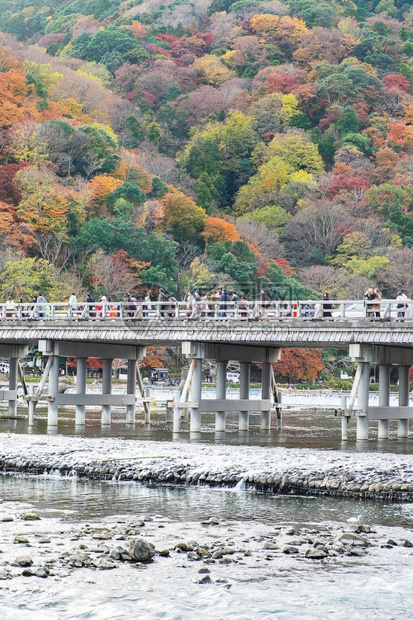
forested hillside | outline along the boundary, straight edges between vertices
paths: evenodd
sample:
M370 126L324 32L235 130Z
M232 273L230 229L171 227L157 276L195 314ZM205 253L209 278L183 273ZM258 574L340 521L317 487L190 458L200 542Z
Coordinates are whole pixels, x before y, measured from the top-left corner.
M189 288L199 287L204 291L223 285L253 297L263 285L273 298L314 298L327 289L332 297L356 298L372 284L380 286L384 296L394 296L399 287L413 295L413 10L410 0L195 0L127 0L52 0L46 5L34 0L0 0L1 29L0 70L0 298L9 293L27 298L40 290L51 300L65 300L72 290L83 296L87 289L122 299L126 292L156 291L161 286L182 297Z

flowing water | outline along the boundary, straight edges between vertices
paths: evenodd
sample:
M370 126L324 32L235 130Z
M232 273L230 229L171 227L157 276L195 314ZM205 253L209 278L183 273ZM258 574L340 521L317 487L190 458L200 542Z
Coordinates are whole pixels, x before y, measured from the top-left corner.
M271 557L253 555L264 537L279 527L317 527L332 531L347 526L347 518L359 514L361 522L375 528L381 540L413 540L413 505L288 496L269 496L241 489L210 489L203 487L151 487L129 482L95 483L53 476L2 475L0 479L0 513L19 515L24 512L37 512L42 518L38 525L65 549L72 545L71 532L85 523L111 526L145 516L148 520L146 529L158 548L164 535L171 540L231 540L238 550L252 544L252 558L239 558L237 563L209 565L213 584L198 585L200 562L188 562L184 557L158 558L154 563L143 566L124 565L112 571L98 571L84 568L46 579L17 577L0 582L0 618L6 620L91 619L97 620L162 619L283 619L362 619L371 618L402 619L412 617L413 593L411 586L412 548L399 546L384 549L378 543L362 558L341 557L315 562L278 553ZM307 411L286 413L282 432L261 433L257 427L242 435L235 431L235 417L229 420L229 431L222 437L213 433L212 418L205 417L205 432L198 441L259 446L307 447L314 450L381 451L384 463L388 452L412 453L410 442L392 438L385 442L356 442L353 430L348 443L341 442L339 420L331 414ZM0 570L3 556L37 553L33 525L16 519L13 523L0 523ZM171 441L170 424L164 423L164 415L154 416L149 428L139 421L133 429L124 425L123 416L115 414L110 429L103 431L115 439ZM90 413L83 434L87 438L103 437L98 413ZM0 432L27 433L27 422L23 420L1 420ZM66 414L59 425L58 434L75 435L72 415ZM26 534L33 546L24 550L13 545L13 536ZM220 521L215 530L206 532L200 522L212 516ZM41 418L32 430L33 434L46 435L46 422ZM184 432L179 438L184 458L189 436Z

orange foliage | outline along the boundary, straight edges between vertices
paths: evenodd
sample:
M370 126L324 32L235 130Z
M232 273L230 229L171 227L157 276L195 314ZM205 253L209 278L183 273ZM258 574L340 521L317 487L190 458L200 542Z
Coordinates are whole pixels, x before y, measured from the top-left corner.
M287 380L287 382L296 381L311 381L317 378L319 374L323 369L322 356L322 351L319 349L313 349L283 348L281 361L273 365L275 377L281 379Z
M207 244L209 243L229 241L234 242L240 239L239 235L235 226L223 219L218 217L207 217L205 223L205 227L202 234L205 239Z
M140 365L146 368L164 368L164 362L166 358L166 347L161 347L159 348L150 346L146 348L146 355L140 363Z
M106 210L104 205L104 201L107 195L114 191L115 189L124 183L120 180L108 175L106 174L95 176L91 181L89 186L92 191L91 207L94 214L99 216L104 214Z
M402 121L400 121L388 126L388 141L393 144L397 147L404 149L408 148L413 146L413 127L409 125Z
M136 39L142 39L144 38L146 33L146 29L144 25L138 21L134 20L133 20L131 25L127 25L123 26L125 28L131 30L131 31Z
M12 69L4 73L0 73L0 127L5 128L11 127L26 111L24 108L29 92L28 84L25 76L18 70Z

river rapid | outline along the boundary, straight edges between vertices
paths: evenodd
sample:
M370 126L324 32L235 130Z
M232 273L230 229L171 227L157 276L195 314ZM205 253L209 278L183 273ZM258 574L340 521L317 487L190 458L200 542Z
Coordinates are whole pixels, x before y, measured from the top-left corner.
M24 421L0 421L0 454L21 463L29 459L54 465L41 474L3 473L0 477L0 617L5 620L87 618L102 620L142 618L184 619L197 617L214 619L297 618L408 618L413 606L413 592L410 586L413 561L413 504L320 496L262 493L244 482L274 471L328 472L335 468L368 476L375 470L413 476L413 460L409 441L365 442L341 444L338 423L325 414L304 412L286 416L284 431L263 435L254 429L244 438L231 431L222 439L209 432L192 442L185 433L173 443L163 422L154 422L149 429L138 423L133 431L115 419L108 436L103 436L92 418L81 435L76 435L69 419L63 421L57 434L47 434L40 420L29 436ZM199 483L165 485L155 481L122 480L115 475L97 482L75 474L80 464L118 462L120 472L129 467L183 467L187 472L228 471L239 481L235 485L210 488ZM142 539L154 545L156 552L151 563L133 562L126 556L131 542Z

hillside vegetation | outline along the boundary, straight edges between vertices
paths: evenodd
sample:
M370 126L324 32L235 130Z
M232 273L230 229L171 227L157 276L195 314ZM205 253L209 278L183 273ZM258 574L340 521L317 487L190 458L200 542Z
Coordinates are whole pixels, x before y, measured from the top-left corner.
M326 289L332 297L359 298L369 285L378 285L388 298L401 288L413 295L413 8L408 0L195 0L127 0L52 0L46 6L35 0L0 0L1 27L0 44L0 299L10 294L27 298L41 291L51 300L65 300L73 289L80 296L90 289L96 295L104 293L120 299L128 292L157 291L160 286L181 296L194 286L206 291L223 285L253 298L264 286L273 298L313 299Z

